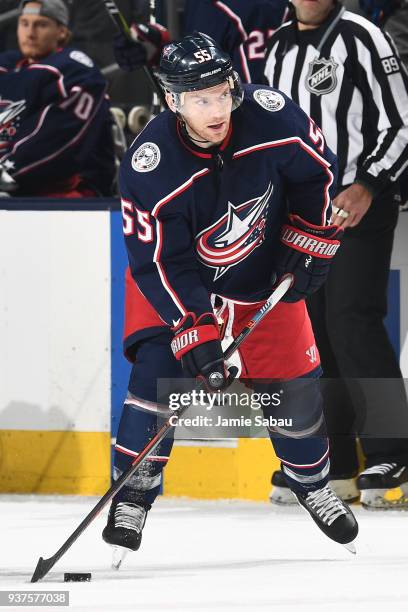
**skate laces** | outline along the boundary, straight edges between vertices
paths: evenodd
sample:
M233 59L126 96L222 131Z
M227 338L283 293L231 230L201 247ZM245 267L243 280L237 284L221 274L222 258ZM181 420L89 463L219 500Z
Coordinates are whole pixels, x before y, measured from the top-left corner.
M119 502L116 507L114 517L116 529L117 527L136 531L140 534L144 525L146 514L146 510L142 507L132 503Z
M308 493L306 500L309 506L315 510L318 516L322 518L323 522L325 522L330 526L339 516L347 514L347 511L343 504L327 484L326 486L319 490Z
M363 475L377 474L384 475L388 473L398 466L397 465L396 463L382 463L368 468L361 473L360 476Z

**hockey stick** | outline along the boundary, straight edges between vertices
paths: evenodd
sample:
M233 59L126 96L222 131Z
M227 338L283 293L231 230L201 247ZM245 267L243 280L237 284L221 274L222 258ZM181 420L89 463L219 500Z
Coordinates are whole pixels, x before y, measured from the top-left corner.
M156 92L157 91L153 91L152 114L153 116L157 116L160 112L160 101L163 105L163 100L164 96L160 99ZM152 25L156 24L156 5L155 0L149 0L149 23ZM164 98L164 107L166 107L165 100ZM159 91L163 94L162 90Z
M113 0L103 0L103 3L112 20L115 24L118 30L131 42L135 42L131 30L122 13L121 13ZM148 65L144 65L143 68L153 88L153 103L159 108L160 106L157 102L157 97L165 108L166 107L166 103L164 94L156 77L152 69Z
M44 577L56 563L65 553L114 496L118 492L137 470L143 461L147 458L166 436L169 431L175 427L180 416L187 410L189 406L183 406L168 419L146 446L137 456L126 471L119 477L54 555L47 559L40 557L30 582L36 582ZM246 325L224 353L224 360L229 359L245 339L255 328L259 323L278 303L293 283L293 276L289 274L283 277L279 284L267 300Z

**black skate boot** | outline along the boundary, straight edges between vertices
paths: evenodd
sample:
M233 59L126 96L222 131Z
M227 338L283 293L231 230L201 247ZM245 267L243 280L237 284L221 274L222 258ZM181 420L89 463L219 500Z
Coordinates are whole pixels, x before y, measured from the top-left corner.
M277 506L297 506L296 498L289 487L282 471L277 469L273 474L271 479L272 489L269 498L271 503ZM358 500L360 495L359 491L353 478L351 477L345 476L343 477L339 477L331 478L329 482L331 488L341 500L348 503L352 503Z
M358 533L358 525L356 520L348 505L343 502L332 490L328 484L322 488L314 491L302 493L295 493L299 503L305 508L319 528L331 539L345 546L354 555L356 551L353 543Z
M102 533L102 539L113 547L113 555L112 568L118 569L129 551L135 551L139 549L142 538L142 531L146 520L147 510L142 506L129 502L119 502L113 501L109 512L108 521Z
M408 510L408 467L394 463L383 463L371 467L362 472L357 480L357 485L361 492L361 501L363 508L371 510Z

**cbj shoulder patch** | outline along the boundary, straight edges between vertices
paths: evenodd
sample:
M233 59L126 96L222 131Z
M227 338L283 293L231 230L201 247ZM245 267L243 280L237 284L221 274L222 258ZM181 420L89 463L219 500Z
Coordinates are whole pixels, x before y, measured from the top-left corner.
M258 89L252 94L256 102L265 109L271 112L276 112L281 110L285 105L285 101L284 97L280 94L276 92L271 91L267 89Z
M134 153L132 157L131 164L133 169L137 172L148 172L153 170L160 164L161 155L159 147L154 143L150 142L146 142L139 147Z

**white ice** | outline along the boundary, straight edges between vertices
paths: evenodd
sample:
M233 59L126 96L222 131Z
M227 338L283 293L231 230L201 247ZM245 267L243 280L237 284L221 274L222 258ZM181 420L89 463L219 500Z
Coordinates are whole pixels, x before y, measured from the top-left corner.
M357 507L356 512L360 525L356 557L326 538L302 510L276 511L267 503L224 501L213 502L160 498L149 515L140 551L128 555L123 568L116 572L110 568L111 550L101 539L100 534L106 520L106 511L96 519L41 582L31 585L30 580L39 557L52 556L96 502L96 498L2 495L0 499L1 515L0 590L70 590L70 606L43 609L109 612L143 611L222 612L266 610L308 612L382 612L387 609L397 612L408 611L408 592L404 589L408 578L408 512L368 512ZM63 583L63 573L69 571L92 572L91 583ZM24 606L24 610L39 610L43 608ZM17 608L0 608L11 612Z

